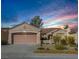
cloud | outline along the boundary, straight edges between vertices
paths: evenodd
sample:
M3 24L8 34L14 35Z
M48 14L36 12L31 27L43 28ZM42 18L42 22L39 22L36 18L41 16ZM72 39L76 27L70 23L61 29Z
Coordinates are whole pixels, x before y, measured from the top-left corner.
M78 15L65 15L67 16L62 16L54 19L50 19L44 22L42 23L44 23L43 27L53 27L63 25L71 23L72 24L77 23L77 19ZM70 27L71 27L71 26L70 25Z
M79 25L76 23L70 23L72 24L68 24L70 28L74 28Z
M44 24L53 23L51 22L55 23L65 21L69 21L78 17L78 15L66 15L68 16L63 16L53 19L52 17L50 20L50 18L47 20L43 21Z

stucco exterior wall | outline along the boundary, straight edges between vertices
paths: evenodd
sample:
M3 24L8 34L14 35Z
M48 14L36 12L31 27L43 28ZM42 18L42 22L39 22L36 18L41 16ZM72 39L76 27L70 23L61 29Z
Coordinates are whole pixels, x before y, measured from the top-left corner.
M40 33L39 29L30 25L25 23L25 24L20 25L13 28L9 30L9 35L8 40L9 44L13 43L11 42L12 38L12 33L16 33L21 32L27 33L28 32L37 33L37 42L34 44L40 44Z

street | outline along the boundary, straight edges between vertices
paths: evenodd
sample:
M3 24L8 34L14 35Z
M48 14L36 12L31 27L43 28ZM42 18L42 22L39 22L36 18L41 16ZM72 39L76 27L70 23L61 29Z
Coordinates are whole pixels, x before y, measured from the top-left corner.
M2 53L1 51L1 58L4 59L78 59L77 55L75 54L41 54L33 53L33 51L38 47L36 46L35 46L31 45L33 46L29 45L5 45L7 46L2 46L1 49Z

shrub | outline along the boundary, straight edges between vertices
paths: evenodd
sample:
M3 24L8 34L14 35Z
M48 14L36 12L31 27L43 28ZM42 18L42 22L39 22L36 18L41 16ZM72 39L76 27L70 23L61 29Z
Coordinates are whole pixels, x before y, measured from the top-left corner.
M75 45L75 40L73 36L68 36L68 40L67 38L68 43L70 46Z
M1 45L7 45L8 44L7 40L1 40Z
M54 35L53 38L55 44L59 44L61 39L61 36L59 35Z
M40 50L44 50L46 48L42 47L40 47L36 49Z
M55 45L55 49L59 50L63 50L67 48L63 46L65 45Z
M75 50L78 51L78 47L75 47Z
M41 37L41 42L40 46L43 46L44 42L42 41L47 40L49 40L45 37Z
M48 47L44 49L46 50L51 50L48 48Z
M65 39L62 39L61 42L62 45L67 45L67 43Z

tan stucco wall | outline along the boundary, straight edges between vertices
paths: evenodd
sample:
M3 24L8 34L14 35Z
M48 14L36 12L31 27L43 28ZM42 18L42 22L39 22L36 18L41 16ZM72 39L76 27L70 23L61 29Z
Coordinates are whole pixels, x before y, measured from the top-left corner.
M20 25L9 30L9 34L8 41L10 45L11 43L12 38L11 40L11 34L14 33L22 32L26 32L27 33L28 32L37 33L37 42L34 44L40 44L40 33L39 29L30 25L26 24L21 24L23 25Z

